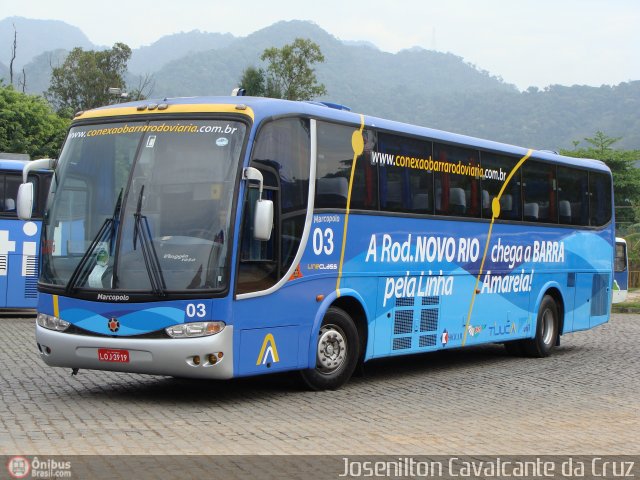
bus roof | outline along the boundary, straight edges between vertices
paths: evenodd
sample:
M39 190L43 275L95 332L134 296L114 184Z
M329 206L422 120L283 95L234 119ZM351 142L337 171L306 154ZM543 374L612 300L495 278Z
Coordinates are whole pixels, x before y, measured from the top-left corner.
M0 159L0 170L9 170L22 171L24 166L29 162L25 160L14 160Z
M174 113L204 113L222 110L247 115L257 123L271 117L298 114L316 118L361 125L361 114L342 109L324 105L319 102L302 102L260 97L238 96L210 96L208 97L182 97L139 101L113 105L79 113L74 120L78 121L94 118L135 115L166 115ZM522 157L528 153L527 148L401 122L364 115L364 126L419 137L427 137L433 140ZM608 167L602 162L598 160L564 156L547 150L534 150L532 157L541 160L599 170L609 171Z

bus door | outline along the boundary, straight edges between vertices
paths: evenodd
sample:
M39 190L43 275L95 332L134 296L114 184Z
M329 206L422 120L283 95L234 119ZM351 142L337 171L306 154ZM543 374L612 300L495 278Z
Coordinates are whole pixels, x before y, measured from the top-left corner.
M628 290L628 262L627 245L625 240L621 238L616 238L616 245L614 265L614 279L612 303L620 303L626 301Z

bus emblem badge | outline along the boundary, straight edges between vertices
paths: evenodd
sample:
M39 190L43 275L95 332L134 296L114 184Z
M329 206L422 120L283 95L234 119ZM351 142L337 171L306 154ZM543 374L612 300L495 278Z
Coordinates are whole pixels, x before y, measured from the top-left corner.
M120 324L116 317L112 317L108 322L108 327L110 331L115 333L116 332L119 330L120 326Z
M264 338L262 345L256 364L257 366L261 365L265 365L268 367L270 367L272 363L276 363L279 362L279 357L273 334L269 333ZM269 361L269 357L271 357L271 361Z

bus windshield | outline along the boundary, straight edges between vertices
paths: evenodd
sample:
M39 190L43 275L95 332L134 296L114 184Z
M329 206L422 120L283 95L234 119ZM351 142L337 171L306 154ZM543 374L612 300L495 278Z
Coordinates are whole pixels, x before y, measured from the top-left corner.
M224 289L228 281L226 268L229 243L231 211L246 128L242 122L227 120L168 120L79 126L71 129L61 155L54 179L43 228L43 269L41 281L46 284L66 287L68 291L81 288L96 290L111 289L162 294L169 292Z

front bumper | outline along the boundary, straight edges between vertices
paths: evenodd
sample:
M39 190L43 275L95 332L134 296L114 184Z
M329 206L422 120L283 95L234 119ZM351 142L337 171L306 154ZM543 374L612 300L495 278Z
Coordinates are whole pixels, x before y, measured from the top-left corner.
M36 339L42 360L48 365L60 367L101 370L195 378L226 379L233 377L233 325L227 325L221 333L206 337L179 339L136 339L124 337L102 337L86 336L54 331L36 325ZM129 363L104 362L98 359L98 348L127 350L129 354ZM209 354L223 352L223 357L217 363L211 364L206 360ZM202 361L199 365L195 365L192 360L197 354Z

